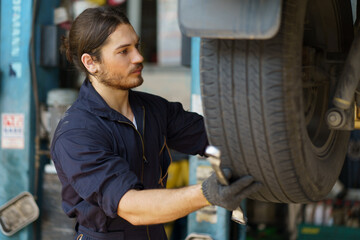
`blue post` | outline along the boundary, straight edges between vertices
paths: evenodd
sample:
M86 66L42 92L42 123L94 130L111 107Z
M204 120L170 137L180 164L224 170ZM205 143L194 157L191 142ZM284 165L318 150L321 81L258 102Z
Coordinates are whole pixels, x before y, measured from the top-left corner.
M24 191L32 192L34 189L33 177L34 171L34 140L35 130L34 113L32 112L33 104L29 55L31 31L32 7L32 0L1 0L1 10L0 69L1 73L0 84L0 102L1 124L0 173L1 182L0 185L0 205L2 205L12 198ZM7 237L0 232L0 240L10 239L23 240L32 238L32 227L28 226L11 237Z
M212 207L207 207L189 215L188 220L188 235L192 233L203 234L209 235L213 240L224 240L229 239L230 231L230 217L228 211L220 207L210 206ZM202 114L200 80L200 68L199 64L200 56L200 38L192 38L191 66L192 72L192 98L191 100L192 110ZM190 159L190 184L195 184L202 181L209 175L212 170L210 165L207 160L192 156Z
M201 42L200 38L196 37L195 37L191 39L191 64L192 84L191 88L192 95L201 95L200 82L200 42Z
M230 212L220 207L209 207L211 208L206 208L189 215L188 220L188 235L192 233L206 234L215 240L223 240L230 239ZM191 59L192 81L192 95L191 104L192 110L201 114L203 113L202 109L201 100L200 75L200 38L192 38L191 47ZM207 160L192 156L190 159L190 184L195 184L202 181L212 170L210 165ZM242 225L238 225L238 240L246 240L246 226ZM246 202L242 201L242 209L246 210Z

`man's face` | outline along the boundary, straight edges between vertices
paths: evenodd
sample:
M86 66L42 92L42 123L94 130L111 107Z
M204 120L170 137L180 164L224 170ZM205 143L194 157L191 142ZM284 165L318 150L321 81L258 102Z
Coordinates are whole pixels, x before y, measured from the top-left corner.
M99 82L109 87L116 89L127 90L139 86L144 82L141 74L143 67L142 63L144 59L143 58L139 51L139 39L131 25L125 24L120 24L112 34L108 38L106 44L102 47L101 52L102 61L99 63L99 70L96 75Z

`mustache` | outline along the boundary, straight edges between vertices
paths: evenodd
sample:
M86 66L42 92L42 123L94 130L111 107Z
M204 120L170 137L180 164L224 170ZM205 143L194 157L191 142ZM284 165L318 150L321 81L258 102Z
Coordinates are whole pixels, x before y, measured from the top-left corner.
M140 64L137 64L132 68L130 72L134 72L140 69L141 68L142 69L143 68L143 64L142 63L138 63Z

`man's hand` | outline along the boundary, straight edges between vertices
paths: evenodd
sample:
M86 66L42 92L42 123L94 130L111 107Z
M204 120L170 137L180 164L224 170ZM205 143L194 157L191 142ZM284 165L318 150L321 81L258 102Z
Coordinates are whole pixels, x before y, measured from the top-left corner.
M227 186L221 185L218 181L215 172L202 183L202 190L205 197L211 205L216 205L227 209L231 211L235 209L240 206L241 201L245 198L259 190L261 186L260 182L255 182L253 176L245 176L238 179L232 182L230 181L231 177L231 169L223 169L224 175L228 180L230 184Z

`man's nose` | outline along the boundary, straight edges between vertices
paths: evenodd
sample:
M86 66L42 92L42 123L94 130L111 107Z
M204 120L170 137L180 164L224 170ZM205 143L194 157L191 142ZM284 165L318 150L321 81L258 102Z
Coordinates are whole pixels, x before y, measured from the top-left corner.
M140 50L136 50L132 58L132 63L141 63L145 60L144 59L142 55L139 51Z

